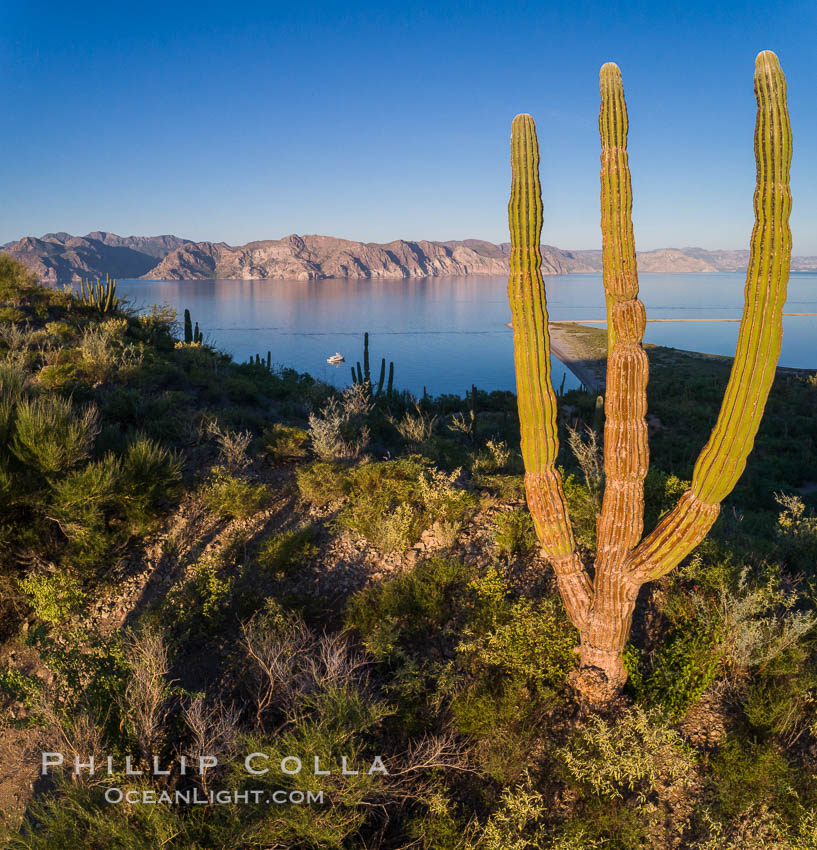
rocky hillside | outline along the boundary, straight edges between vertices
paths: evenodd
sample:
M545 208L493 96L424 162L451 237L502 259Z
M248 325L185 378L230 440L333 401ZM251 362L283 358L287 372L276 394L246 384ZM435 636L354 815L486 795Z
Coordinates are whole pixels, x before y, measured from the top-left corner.
M146 274L164 257L171 251L185 244L186 240L170 235L151 237L121 237L114 234L97 231L82 237L76 237L64 232L46 234L40 238L27 237L5 245L2 249L34 271L42 282L54 285L75 282L84 277L103 277L107 274L119 278L136 278Z
M396 240L385 244L359 242L319 235L290 235L278 240L262 240L235 247L222 242L195 242L168 235L153 237L124 237L98 231L79 238L63 232L24 238L1 247L34 271L44 283L57 284L76 282L82 277L105 277L175 280L207 278L238 279L277 279L368 278L393 279L413 277L507 274L510 246L476 239L444 242ZM641 272L670 273L707 273L741 271L748 263L748 251L709 251L698 247L640 252L637 259ZM599 273L602 265L600 250L567 251L553 246L542 245L543 272L549 274ZM817 257L792 258L793 271L817 271Z

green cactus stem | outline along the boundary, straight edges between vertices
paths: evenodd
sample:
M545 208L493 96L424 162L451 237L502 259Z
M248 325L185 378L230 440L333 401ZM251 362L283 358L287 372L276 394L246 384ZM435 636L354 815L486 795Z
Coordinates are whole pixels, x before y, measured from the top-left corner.
M190 310L185 307L184 314L184 342L188 344L193 342L193 328Z
M119 300L116 296L117 281L106 275L106 279L103 284L98 277L95 283L91 283L90 279L80 279L80 299L84 304L94 307L102 314L106 314L115 310L119 304Z
M379 397L382 393L384 384L385 376L385 372L386 362L385 358L381 358L381 365L377 387L376 394Z
M754 87L758 107L754 141L757 177L753 202L755 219L751 240L744 306L735 357L719 415L710 438L694 466L692 485L677 506L641 544L633 556L632 574L642 581L668 573L705 537L718 515L719 504L734 487L742 473L754 443L777 366L782 338L782 312L786 297L791 255L791 233L789 223L791 200L789 174L792 152L791 130L786 102L786 81L775 54L765 50L757 56Z
M555 396L550 382L550 350L544 282L542 278L540 244L542 224L542 206L539 176L539 153L534 119L524 114L513 119L511 140L512 193L508 206L511 246L508 292L512 315L518 411L520 420L521 448L525 466L525 483L529 507L543 552L553 566L568 615L579 629L584 623L592 592L589 579L577 556L561 478L555 464L558 448Z

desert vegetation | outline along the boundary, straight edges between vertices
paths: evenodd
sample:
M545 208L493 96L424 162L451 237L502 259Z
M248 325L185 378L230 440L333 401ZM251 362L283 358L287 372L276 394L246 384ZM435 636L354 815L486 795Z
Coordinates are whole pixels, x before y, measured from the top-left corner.
M385 378L385 362L373 381L366 354L350 388L340 392L261 357L235 364L193 321L161 305L137 312L107 283L91 295L42 287L22 266L0 254L0 807L4 846L29 850L71 848L425 848L429 850L817 849L817 669L814 586L817 557L817 377L791 374L774 376L747 466L694 548L639 589L614 700L590 706L576 682L584 664L583 637L564 604L564 576L554 571L541 516L526 498L527 420L510 391L414 398ZM665 523L694 482L697 450L710 432L732 371L731 362L640 345L638 359L648 370L650 464L638 482L646 539ZM612 413L592 394L568 390L548 409L549 463L571 521L571 556L592 565L608 539L598 520L614 470L605 461ZM41 751L64 753L64 764L40 776ZM218 803L219 792L261 795L241 803ZM245 758L258 753L269 773L248 773ZM111 787L148 802L110 802Z
M813 429L817 384L807 376L777 377L748 467L707 538L679 568L643 589L624 659L629 676L613 715L582 710L572 686L579 640L539 546L526 503L515 396L472 389L466 398L376 394L364 382L340 393L305 376L259 363L236 364L208 343L189 341L167 307L134 314L124 302L105 312L67 292L42 288L18 265L0 257L2 434L2 724L0 797L8 847L337 847L514 848L814 847L816 745L813 581L817 542L813 484L817 471ZM652 465L644 480L645 527L654 528L688 486L695 450L728 379L729 362L688 357L649 345ZM594 395L565 392L557 421L560 469L580 551L591 560L603 476L599 409ZM246 790L325 793L321 805L114 805L104 800L109 787L151 792ZM330 775L246 774L243 758L254 751L333 767ZM74 756L114 759L112 775L71 772ZM221 763L182 777L177 762L213 752ZM65 753L66 766L40 778L40 751ZM126 775L124 756L138 769L176 764L169 776ZM367 772L377 755L389 773ZM342 758L363 770L343 776Z

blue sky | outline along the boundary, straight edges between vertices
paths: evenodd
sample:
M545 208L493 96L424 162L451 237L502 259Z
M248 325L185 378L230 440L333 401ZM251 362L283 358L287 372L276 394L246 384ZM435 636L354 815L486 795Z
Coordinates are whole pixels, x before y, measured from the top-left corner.
M630 115L630 157L635 196L634 217L638 249L677 246L746 248L752 223L754 97L752 89L754 58L759 49L775 50L787 75L795 151L792 173L794 253L817 254L817 66L814 43L817 7L813 2L754 3L666 2L461 3L249 2L50 2L0 0L0 78L4 83L0 116L0 242L59 229L81 234L100 228L126 235L172 233L189 238L241 242L296 233L322 233L369 241L467 238L507 240L509 127L516 112L533 113L539 127L545 212L544 241L567 248L599 247L598 71L603 61L616 61L622 70Z

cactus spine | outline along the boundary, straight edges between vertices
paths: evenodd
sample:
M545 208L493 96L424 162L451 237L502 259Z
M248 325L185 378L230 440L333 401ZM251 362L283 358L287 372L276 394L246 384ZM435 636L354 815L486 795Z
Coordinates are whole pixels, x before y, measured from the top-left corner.
M550 357L544 285L540 270L541 196L538 174L539 155L533 118L523 114L514 119L511 143L512 182L509 217L512 244L509 295L513 318L518 403L528 502L543 552L552 563L567 613L580 633L580 668L573 676L574 687L591 706L610 703L626 680L622 654L629 635L635 601L641 584L671 571L705 537L718 515L720 501L731 491L745 467L763 413L779 355L791 249L789 172L791 148L785 81L776 56L766 50L756 59L755 90L758 107L755 135L757 182L754 198L755 217L743 312L736 354L718 420L695 466L691 487L650 535L639 542L643 528L643 483L648 463L646 412L647 359L641 345L646 317L639 298L631 214L632 196L626 149L627 117L620 72L612 62L603 66L600 74L601 198L605 294L608 314L608 358L604 437L605 493L598 521L598 545L592 580L576 551L556 460L556 402L550 382Z
M101 282L98 277L94 284L88 279L80 279L80 300L87 305L95 307L100 313L104 314L114 311L119 304L119 300L116 296L117 281L106 275L105 283Z

